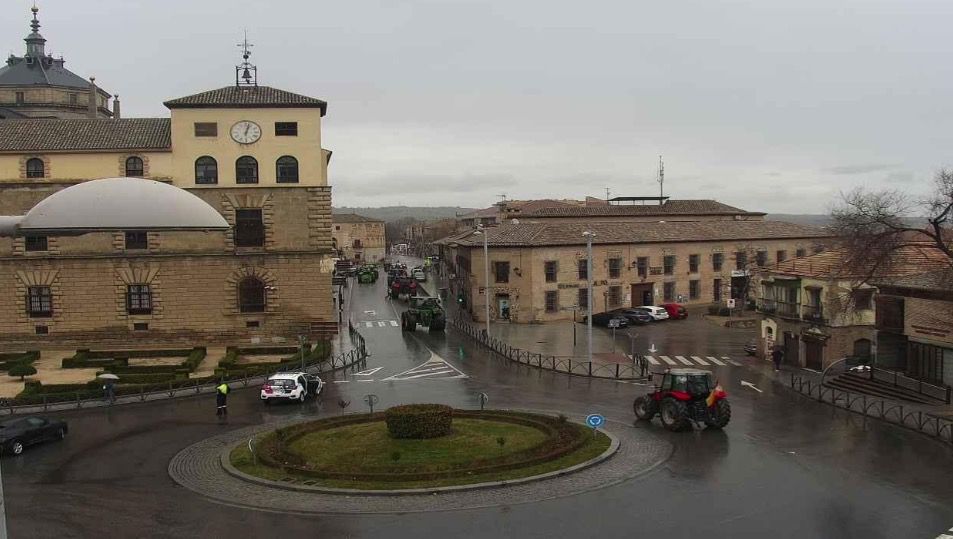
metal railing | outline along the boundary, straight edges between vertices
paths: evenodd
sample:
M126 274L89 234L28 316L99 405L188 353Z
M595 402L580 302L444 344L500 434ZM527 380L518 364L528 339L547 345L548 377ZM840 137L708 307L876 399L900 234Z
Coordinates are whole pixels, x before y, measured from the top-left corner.
M869 373L869 380L890 383L895 387L908 390L938 400L943 401L947 404L951 404L951 387L938 385L927 382L906 376L896 371L871 366Z
M214 391L215 386L222 383L239 384L241 388L257 385L275 373L300 370L300 363L283 362L270 368L245 369L239 372L235 369L229 369L229 375L220 378L214 377L198 380L170 381L166 384L144 384L126 387L117 387L115 398L110 403L100 394L93 396L91 390L31 395L8 399L0 399L0 414L34 413L40 411L52 411L111 405L127 404L189 396ZM349 321L348 328L352 349L305 365L307 371L319 374L328 373L347 368L355 369L364 365L367 357L366 342L364 338Z
M953 444L953 420L929 414L913 406L896 403L889 400L864 394L855 393L824 385L818 381L793 373L791 373L790 387L801 394L821 402L868 417L876 418L926 435L947 443Z
M502 357L517 363L545 370L580 376L621 380L636 380L645 379L648 375L648 362L643 356L634 356L631 363L623 364L602 364L570 357L560 357L527 351L509 345L503 341L486 335L485 330L477 328L465 320L462 313L458 313L457 317L450 319L450 324L455 328Z

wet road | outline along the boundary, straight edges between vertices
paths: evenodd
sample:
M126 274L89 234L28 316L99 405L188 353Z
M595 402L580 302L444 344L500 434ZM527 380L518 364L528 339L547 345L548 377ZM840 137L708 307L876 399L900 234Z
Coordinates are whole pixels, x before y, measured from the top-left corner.
M662 433L676 446L669 462L638 479L578 496L477 510L389 515L348 515L304 516L252 511L211 502L175 484L165 472L170 458L187 445L225 430L294 416L309 417L340 413L338 400L349 400L348 412L366 409L361 397L372 392L380 398L379 408L407 402L438 402L474 408L480 391L490 395L490 406L605 413L610 419L632 423L631 400L648 388L607 380L592 380L538 371L489 356L460 334L403 333L390 321L399 321L401 306L384 299L384 282L352 287L352 314L373 353L364 372L340 374L329 380L323 399L309 404L263 407L254 390L232 392L229 425L217 425L210 397L59 414L69 420L71 433L66 442L43 445L2 461L10 537L89 537L105 535L165 537L276 536L359 537L654 537L895 538L933 538L953 526L953 449L928 438L809 401L782 388L772 374L751 360L740 360L744 367L709 365L731 394L734 416L726 432ZM764 393L740 387L742 379L756 384ZM662 429L657 423L630 428Z

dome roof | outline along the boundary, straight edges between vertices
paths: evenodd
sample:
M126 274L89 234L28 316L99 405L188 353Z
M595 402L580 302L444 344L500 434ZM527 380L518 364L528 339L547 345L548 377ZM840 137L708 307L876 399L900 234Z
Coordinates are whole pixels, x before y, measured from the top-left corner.
M25 214L18 224L19 232L76 232L110 230L181 230L185 229L220 230L229 228L228 223L215 209L196 196L182 189L158 181L136 178L110 178L84 182L59 191L44 199Z

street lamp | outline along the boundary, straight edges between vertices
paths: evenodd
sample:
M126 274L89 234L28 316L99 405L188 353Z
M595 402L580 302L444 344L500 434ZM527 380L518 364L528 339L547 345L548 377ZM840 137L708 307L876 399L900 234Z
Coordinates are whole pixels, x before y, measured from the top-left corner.
M300 348L301 360L301 367L303 373L305 370L306 353L306 349L308 341L307 335L302 334L298 336Z
M563 310L571 310L573 314L572 317L573 342L574 349L577 343L576 332L576 313L579 309L579 305L571 305L573 306L564 307Z
M585 231L582 235L586 238L587 248L587 339L587 358L591 366L592 358L592 324L593 312L592 305L593 301L592 297L593 293L592 266L592 238L596 235L590 231Z
M484 296L485 294L485 304L486 334L488 340L490 336L490 326L489 289L489 268L488 245L488 233L482 225L478 225L474 234L478 235L482 235L483 239L484 255L485 279Z

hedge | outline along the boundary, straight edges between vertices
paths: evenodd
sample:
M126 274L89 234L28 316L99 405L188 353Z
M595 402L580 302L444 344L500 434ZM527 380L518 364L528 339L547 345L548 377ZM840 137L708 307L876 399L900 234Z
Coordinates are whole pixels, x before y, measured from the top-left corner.
M392 438L407 439L421 439L434 438L450 434L452 430L453 407L437 404L411 404L392 407L385 411L385 420L389 434Z
M17 365L32 365L40 356L40 352L35 350L22 353L18 353L0 354L0 371L6 371Z

